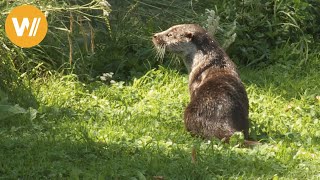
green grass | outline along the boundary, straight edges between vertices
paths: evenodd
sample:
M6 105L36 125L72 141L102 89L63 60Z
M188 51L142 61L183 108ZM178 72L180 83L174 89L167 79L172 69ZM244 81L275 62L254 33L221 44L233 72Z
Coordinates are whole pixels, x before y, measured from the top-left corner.
M287 71L281 66L274 66L263 70L241 69L241 75L248 91L250 101L251 137L262 141L263 145L252 148L240 148L236 145L224 144L216 140L206 141L190 136L184 129L183 120L183 110L189 100L187 85L187 75L161 67L157 70L152 70L139 79L135 79L127 85L121 82L106 85L99 81L87 84L80 82L76 75L58 76L37 79L31 82L33 91L39 103L37 118L30 118L30 114L17 115L0 121L0 178L5 179L142 179L151 179L157 176L167 179L276 179L320 179L320 100L316 98L319 94L320 90L319 72L311 70L298 74L299 69ZM192 147L196 147L197 159L196 163L192 163Z

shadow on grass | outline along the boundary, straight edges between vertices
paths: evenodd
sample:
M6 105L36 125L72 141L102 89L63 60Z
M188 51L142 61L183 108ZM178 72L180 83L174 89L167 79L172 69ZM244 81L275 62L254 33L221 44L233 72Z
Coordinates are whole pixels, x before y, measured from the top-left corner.
M58 140L59 139L44 138L39 134L34 134L27 137L21 137L17 138L5 137L0 140L1 153L0 172L2 178L22 178L26 179L51 178L61 178L118 179L144 176L148 178L159 177L163 177L166 179L205 179L217 177L222 177L227 178L240 176L251 177L271 177L275 174L281 175L286 171L283 165L275 159L266 159L258 154L254 155L245 153L241 154L225 149L221 150L213 149L198 152L198 160L196 164L191 163L191 152L179 149L170 150L170 151L157 147L150 146L140 147L134 145L127 142L105 143L99 143L91 141L83 142L64 139Z

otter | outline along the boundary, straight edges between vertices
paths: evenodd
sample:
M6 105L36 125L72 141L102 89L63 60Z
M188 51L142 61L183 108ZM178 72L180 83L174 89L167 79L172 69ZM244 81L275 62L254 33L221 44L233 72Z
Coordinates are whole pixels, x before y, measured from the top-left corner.
M228 142L230 137L236 132L243 132L245 140L249 138L249 129L248 110L249 106L247 94L244 86L240 78L235 65L226 53L212 37L210 37L205 29L196 24L183 24L173 26L162 32L154 34L152 40L159 53L163 55L165 51L181 55L189 73L189 84L190 102L187 106L184 113L184 122L186 130L193 135L208 139L215 137L219 139L223 139Z

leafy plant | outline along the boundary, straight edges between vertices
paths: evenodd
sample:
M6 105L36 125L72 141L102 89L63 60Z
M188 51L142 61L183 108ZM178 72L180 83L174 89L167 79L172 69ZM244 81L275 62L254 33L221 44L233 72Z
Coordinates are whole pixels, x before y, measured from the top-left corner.
M319 7L315 1L285 1L287 0L279 1L242 0L244 1L220 1L215 4L204 2L203 3L211 4L206 7L211 7L224 23L229 24L236 22L235 27L235 33L238 35L235 41L228 50L229 53L232 59L248 66L265 66L277 63L281 63L279 59L270 57L270 56L279 55L277 50L281 48L286 44L298 47L301 52L295 61L299 61L302 64L307 62L309 58L308 56L310 47L314 45L316 40L319 36L319 26L315 25L319 15L318 11ZM228 37L232 39L232 34L224 33Z

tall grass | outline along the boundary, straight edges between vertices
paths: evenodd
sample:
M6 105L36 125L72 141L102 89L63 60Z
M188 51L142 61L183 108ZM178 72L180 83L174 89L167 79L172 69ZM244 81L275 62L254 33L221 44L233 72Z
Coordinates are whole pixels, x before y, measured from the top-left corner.
M211 15L207 13L213 10L220 18L217 36L223 46L225 39L233 38L229 43L234 41L228 49L229 54L237 63L249 66L259 67L277 63L285 63L286 59L281 58L281 51L289 46L293 49L293 60L308 64L308 54L317 46L320 30L318 23L319 16L319 2L310 0L298 1L283 0L279 1L262 1L258 0L230 1L221 0L214 3L210 1L195 1L163 0L155 2L150 0L134 1L109 1L110 5L105 1L76 0L72 1L42 1L20 0L18 1L3 1L0 6L2 11L1 24L4 24L5 15L14 7L26 3L30 3L39 7L48 14L49 30L48 35L38 47L30 49L17 49L6 39L3 27L0 32L5 45L20 54L21 60L15 62L19 71L29 73L35 68L34 72L41 76L53 71L80 74L85 81L105 72L114 72L117 79L129 79L135 76L140 76L150 69L163 63L155 60L150 38L152 34L175 24L182 23L198 23L208 28L208 19ZM166 59L163 65L170 65L178 69L182 67Z

